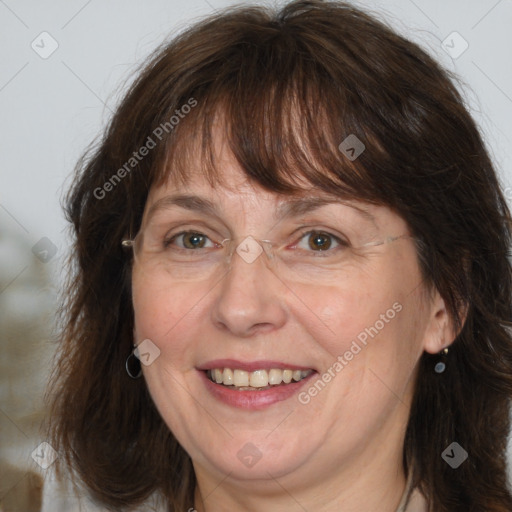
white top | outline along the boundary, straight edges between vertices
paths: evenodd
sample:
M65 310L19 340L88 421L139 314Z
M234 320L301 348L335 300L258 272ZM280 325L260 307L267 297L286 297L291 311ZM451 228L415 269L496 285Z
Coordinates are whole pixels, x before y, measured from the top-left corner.
M106 512L105 509L99 508L93 504L85 497L81 498L75 495L71 489L64 484L57 482L52 471L46 478L43 493L43 500L41 512ZM409 477L401 502L395 512L427 512L427 503L421 493L417 490L410 491L411 482ZM146 510L156 512L165 510L156 508L154 504L150 504ZM137 509L141 511L145 509Z
M421 493L416 489L411 490L412 480L411 482L412 472L408 479L405 490L400 503L396 511L397 512L427 512L427 503L425 499Z

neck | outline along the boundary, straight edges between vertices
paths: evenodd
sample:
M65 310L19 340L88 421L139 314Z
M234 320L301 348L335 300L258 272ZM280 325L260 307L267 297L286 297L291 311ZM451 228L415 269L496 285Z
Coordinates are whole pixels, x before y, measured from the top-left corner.
M382 512L396 512L398 506L405 490L406 482L404 475L390 471L385 474L367 475L356 480L345 482L343 488L337 488L334 496L331 482L327 487L325 481L318 487L287 488L280 478L270 478L265 482L259 482L252 490L247 487L242 490L239 486L228 477L217 488L212 482L207 486L200 486L196 488L195 499L195 511L200 512L218 512L226 510L237 510L245 512L255 512L263 510L271 510L275 512L295 512L299 510L314 510L320 512L339 510L346 512L360 512L364 510L378 510Z

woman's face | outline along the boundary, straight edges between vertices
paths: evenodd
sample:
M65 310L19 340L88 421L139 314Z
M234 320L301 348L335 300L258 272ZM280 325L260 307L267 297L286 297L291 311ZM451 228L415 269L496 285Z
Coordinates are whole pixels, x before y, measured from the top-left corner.
M142 345L144 378L161 416L193 460L196 473L214 475L217 483L228 474L237 480L279 478L281 482L321 480L345 467L358 468L380 459L399 464L417 362L423 350L433 347L435 312L422 281L413 239L404 237L388 243L349 250L337 239L359 245L409 233L405 221L387 208L356 203L344 204L320 191L307 190L301 195L291 197L268 192L247 181L228 151L221 149L220 160L225 185L213 188L193 170L187 186L169 182L150 190L143 221L157 238L151 258L140 256L133 268L133 300L135 316L135 342ZM277 267L248 235L258 240L268 239L285 241ZM220 246L213 244L227 238L237 240L230 265L218 257ZM211 382L207 370L220 382ZM327 199L315 204L311 198ZM191 234L173 237L188 230Z

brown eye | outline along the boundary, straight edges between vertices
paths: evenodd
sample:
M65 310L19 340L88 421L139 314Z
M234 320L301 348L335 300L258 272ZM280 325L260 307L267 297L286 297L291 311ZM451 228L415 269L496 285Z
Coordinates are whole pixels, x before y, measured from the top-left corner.
M308 234L308 244L311 249L318 251L327 250L331 247L332 243L332 236L326 233L318 232L313 232Z
M209 238L205 235L198 232L189 231L179 233L173 236L164 242L165 248L170 248L174 245L181 249L188 249L192 250L196 249L200 249L208 247L212 247L213 245Z
M206 240L205 236L199 233L186 233L182 235L183 239L183 245L187 248L192 249L199 248L203 248L205 244Z

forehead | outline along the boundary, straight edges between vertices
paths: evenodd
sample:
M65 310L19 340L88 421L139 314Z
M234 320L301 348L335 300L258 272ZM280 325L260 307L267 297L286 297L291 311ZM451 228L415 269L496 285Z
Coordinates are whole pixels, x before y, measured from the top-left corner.
M304 183L296 192L285 194L265 189L246 175L232 156L224 153L218 163L215 183L211 183L204 174L196 166L192 166L185 180L175 178L170 171L166 180L161 184L152 188L148 197L146 208L148 214L160 209L167 209L174 206L185 209L200 211L206 213L213 213L226 205L239 203L240 207L272 206L280 216L300 215L330 204L349 205L359 208L363 213L368 210L368 206L364 206L362 202L328 193L305 183L303 178L297 178L297 184L301 179Z
M268 190L248 176L242 168L231 150L223 133L222 126L217 123L212 132L215 164L213 181L206 171L201 158L202 153L198 147L191 154L186 173L174 174L170 160L165 170L165 179L151 187L145 207L144 217L146 222L156 213L179 209L205 215L211 217L240 217L257 213L260 218L268 217L274 220L304 216L320 210L328 215L348 217L374 224L388 224L394 220L401 219L387 207L368 203L348 195L332 194L314 186L299 172L292 176L293 183L297 190L291 193L285 193ZM197 140L191 142L191 146L196 146Z
M219 135L220 128L213 131L214 149L214 166L213 170L202 160L200 148L195 147L199 141L191 142L192 157L187 162L187 172L173 172L173 161L168 162L165 179L151 187L146 206L150 207L165 196L184 195L199 195L210 198L214 203L233 201L248 201L257 199L277 202L291 196L290 194L283 194L263 188L246 174L227 145L226 139ZM311 193L312 188L298 172L294 180L299 190L293 194L293 197L304 197Z
M222 182L215 186L211 186L206 179L197 176L185 185L169 180L162 186L154 190L145 213L145 222L150 222L152 218L176 211L198 215L204 218L238 223L242 223L245 216L251 224L261 222L268 218L273 223L285 220L318 216L319 220L348 222L361 228L366 227L380 231L400 232L407 228L405 221L388 207L375 205L352 199L346 199L311 188L295 194L281 194L265 190L257 184L250 183L241 171L232 174L233 181L227 180L231 174L226 171Z

